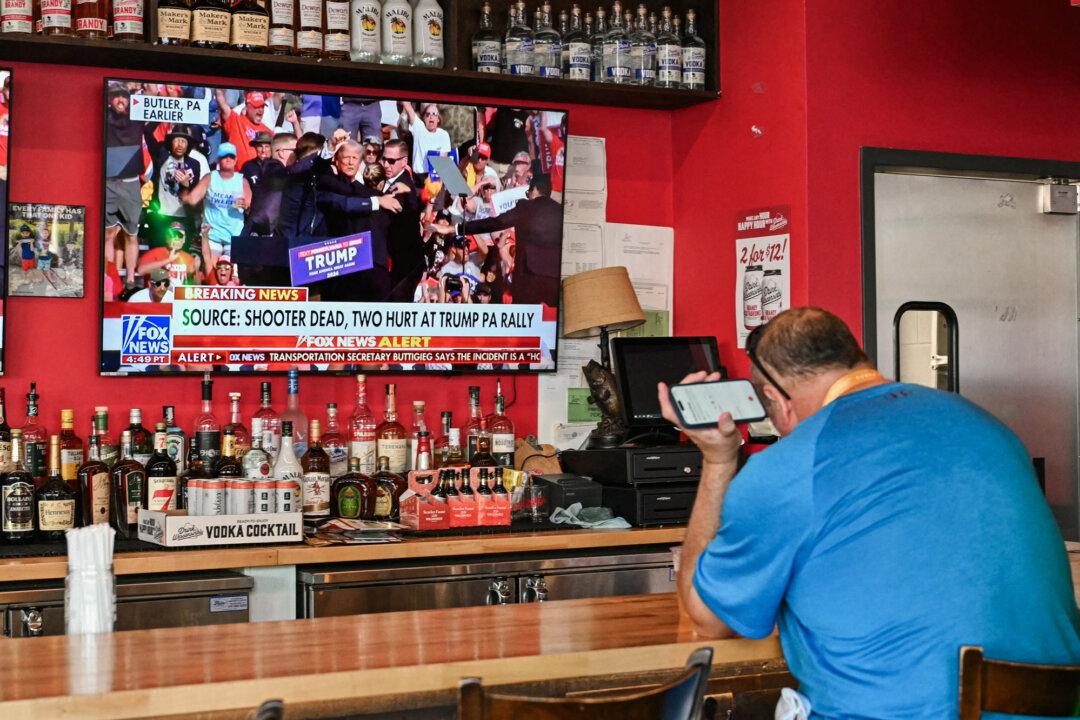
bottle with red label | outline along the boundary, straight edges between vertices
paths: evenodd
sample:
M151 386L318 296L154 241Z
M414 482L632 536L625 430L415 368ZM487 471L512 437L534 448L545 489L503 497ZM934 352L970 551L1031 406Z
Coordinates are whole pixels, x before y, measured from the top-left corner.
M76 36L87 38L105 38L108 32L109 8L109 0L74 0L74 24Z
M145 0L112 0L112 39L124 42L145 42Z
M40 17L42 25L42 34L49 35L72 35L74 31L72 0L40 0Z
M9 34L31 34L34 29L34 10L32 0L0 0L0 33Z

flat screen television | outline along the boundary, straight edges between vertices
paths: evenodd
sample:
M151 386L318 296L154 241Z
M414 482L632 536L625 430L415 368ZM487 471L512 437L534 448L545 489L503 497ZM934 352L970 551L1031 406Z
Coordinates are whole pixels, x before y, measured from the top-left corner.
M283 371L294 368L322 372L383 371L533 372L555 370L567 113L559 109L462 104L271 90L256 85L229 87L107 78L104 89L102 309L100 371L104 374Z

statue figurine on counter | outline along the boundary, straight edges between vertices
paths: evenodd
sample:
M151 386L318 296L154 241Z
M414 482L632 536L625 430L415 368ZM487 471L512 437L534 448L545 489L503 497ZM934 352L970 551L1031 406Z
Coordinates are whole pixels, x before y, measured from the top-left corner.
M591 392L589 402L596 405L602 414L602 418L590 435L589 447L617 447L625 436L627 428L624 422L621 401L613 373L595 360L590 360L583 370Z

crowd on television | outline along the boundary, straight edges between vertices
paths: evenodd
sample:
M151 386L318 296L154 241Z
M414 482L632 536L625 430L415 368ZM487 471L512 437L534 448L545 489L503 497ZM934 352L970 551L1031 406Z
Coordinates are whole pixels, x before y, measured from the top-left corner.
M392 100L114 81L107 86L105 185L105 300L169 302L178 284L290 286L289 250L323 239L370 232L373 267L310 284L311 297L326 301L557 304L562 226L562 193L566 132L565 114L505 107L467 106ZM133 120L132 99L150 95L208 100L210 125ZM453 194L431 164L432 156L450 158L464 182ZM496 206L495 194L515 188L522 199Z

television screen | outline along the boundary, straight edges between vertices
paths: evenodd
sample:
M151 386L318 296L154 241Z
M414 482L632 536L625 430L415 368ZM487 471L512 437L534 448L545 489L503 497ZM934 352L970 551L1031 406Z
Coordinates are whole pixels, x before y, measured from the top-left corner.
M478 372L542 371L555 369L567 112L542 108L475 105L277 91L258 87L225 87L108 79L105 84L101 371L105 374L284 371L293 368L331 372L452 370Z
M712 373L718 371L726 378L726 372L719 362L716 339L708 336L637 338L613 338L612 347L613 361L626 421L631 427L667 424L661 413L657 392L657 382L664 382L670 385L678 383L688 374L701 371Z

